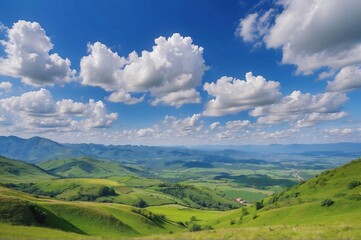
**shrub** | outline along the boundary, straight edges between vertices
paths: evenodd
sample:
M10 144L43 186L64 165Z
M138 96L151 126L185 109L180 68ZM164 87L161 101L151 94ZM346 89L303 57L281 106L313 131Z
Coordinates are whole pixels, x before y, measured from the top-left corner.
M201 230L201 226L195 223L191 224L189 226L189 231L192 232L200 231Z
M264 207L263 203L262 202L258 202L258 200L255 205L256 210L258 210Z
M353 181L349 183L348 186L349 189L352 189L360 185L361 185L361 182L359 181Z
M329 199L324 199L326 200L322 201L321 206L323 207L327 207L333 205L335 202L333 200Z

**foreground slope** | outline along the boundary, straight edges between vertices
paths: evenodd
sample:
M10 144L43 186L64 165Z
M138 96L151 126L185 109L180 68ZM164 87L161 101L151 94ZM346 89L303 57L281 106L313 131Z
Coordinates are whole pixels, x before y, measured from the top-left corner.
M351 225L361 225L361 219L358 217L361 212L361 158L335 169L325 171L320 175L299 184L285 191L273 195L266 198L257 204L259 209L256 211L254 206L239 210L237 214L230 215L219 224L220 227L230 227L230 220L235 224L232 226L252 226L275 225L319 224L332 225L350 224Z
M77 234L115 238L123 237L148 235L149 234L175 232L182 230L182 226L168 220L162 216L154 214L147 210L119 204L87 202L67 202L44 198L36 198L28 194L16 191L8 188L0 187L0 215L2 224L7 224L23 226L35 226L43 228L50 228L72 233ZM9 236L13 234L16 236L16 226L11 231L11 227L7 226ZM40 235L34 235L33 238L38 238ZM6 233L2 232L0 237L5 237L1 235ZM69 235L73 237L78 235Z

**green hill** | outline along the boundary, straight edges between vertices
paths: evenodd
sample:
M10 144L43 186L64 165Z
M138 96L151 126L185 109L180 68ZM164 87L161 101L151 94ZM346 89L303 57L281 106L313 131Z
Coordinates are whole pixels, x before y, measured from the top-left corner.
M223 221L219 226L225 227L229 227L230 220L233 220L236 226L241 226L286 225L295 225L299 224L306 225L312 224L337 225L347 224L352 225L361 225L361 219L358 217L361 212L361 159L359 159L332 170L328 170L313 178L299 184L285 191L273 195L266 198L254 206L248 208L245 215L245 210L240 210L238 214L234 214ZM259 209L255 210L256 205Z
M164 233L180 231L185 228L167 219L162 215L157 215L147 210L119 204L87 202L66 202L57 200L42 198L36 198L24 193L19 192L8 188L0 187L0 221L4 228L8 229L8 233L0 232L0 238L2 238L2 234L9 234L10 238L15 238L17 227L9 228L7 224L26 226L35 226L45 228L50 228L80 234L116 238L130 236L139 236L159 233ZM38 238L40 235L35 235L30 238ZM51 235L45 238L57 238ZM68 236L80 236L72 234ZM16 238L23 238L19 236Z
M78 178L82 177L93 178L101 178L114 176L137 175L131 171L127 170L127 168L122 166L118 163L114 162L97 160L92 158L86 157L81 157L77 158L67 158L63 159L51 160L45 162L41 162L37 164L38 166L52 174L63 177L74 177Z
M21 161L15 160L0 156L0 183L10 183L25 182L49 179L55 178L47 172L40 168L34 165L26 163Z
M191 207L196 208L207 209L228 210L238 208L241 206L235 202L222 197L212 190L208 188L202 187L196 187L189 185L173 184L163 183L158 185L157 191L164 192L162 193L168 194L177 198L181 199L184 204Z

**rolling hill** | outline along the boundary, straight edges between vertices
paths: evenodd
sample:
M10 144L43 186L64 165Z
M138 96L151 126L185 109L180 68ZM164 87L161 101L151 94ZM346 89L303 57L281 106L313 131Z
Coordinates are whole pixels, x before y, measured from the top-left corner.
M22 161L14 160L4 157L0 156L0 183L8 183L27 182L37 180L35 181L50 179L55 178L52 175L40 168L34 165L26 163Z
M38 163L37 165L48 172L54 175L64 177L75 177L79 178L83 177L94 178L101 178L115 176L122 176L126 175L135 176L136 174L130 171L125 167L121 166L119 163L106 161L97 160L89 157L80 157L78 158L68 158L52 160Z
M152 213L146 210L119 204L110 204L86 202L67 202L43 198L36 198L24 193L19 192L8 188L0 187L0 205L1 227L11 232L5 232L1 231L0 238L7 236L11 238L38 238L45 232L49 232L55 234L41 237L50 239L57 238L59 235L65 238L72 237L76 239L80 237L95 236L110 237L114 238L147 235L157 233L165 233L181 231L184 227L167 219L163 216ZM38 228L31 227L30 232L35 230L36 233L32 236L23 237L27 234L19 234L16 226L33 226ZM62 232L51 230L52 229L62 230ZM9 224L16 225L9 228ZM36 229L41 229L38 233Z

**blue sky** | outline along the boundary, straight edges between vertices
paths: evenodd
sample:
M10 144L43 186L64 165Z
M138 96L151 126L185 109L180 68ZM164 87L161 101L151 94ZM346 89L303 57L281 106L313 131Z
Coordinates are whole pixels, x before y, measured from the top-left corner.
M346 0L341 4L338 0L234 1L211 0L157 1L4 1L0 2L1 41L0 52L0 135L16 135L21 137L42 136L62 142L89 142L110 144L184 145L225 144L316 143L324 142L359 141L361 134L360 96L361 80L361 18L361 3L356 0Z

